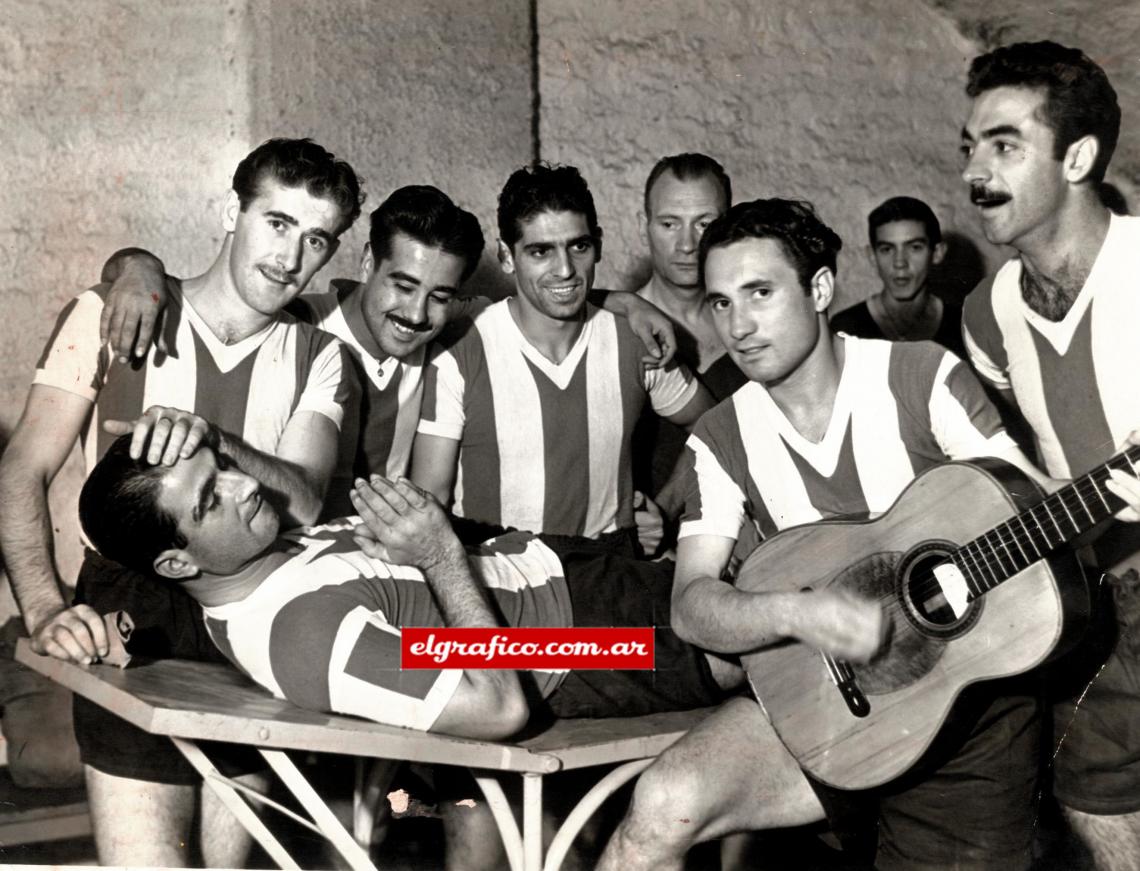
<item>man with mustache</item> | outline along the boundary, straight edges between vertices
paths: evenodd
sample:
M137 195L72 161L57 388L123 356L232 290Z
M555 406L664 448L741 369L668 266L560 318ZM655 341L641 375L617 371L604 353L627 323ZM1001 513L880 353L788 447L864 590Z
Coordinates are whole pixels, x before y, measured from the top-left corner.
M139 638L151 637L145 654L206 658L217 656L201 625L201 609L188 596L87 550L76 586L76 606L66 607L52 560L52 533L46 490L79 439L89 470L118 434L133 432L129 451L151 464L172 465L210 434L199 416L208 414L236 435L217 436L214 445L256 472L284 515L300 523L316 519L337 457L338 432L350 394L339 341L282 312L336 250L337 240L359 214L360 188L352 168L309 140L274 139L262 144L239 163L222 207L223 245L204 274L176 283L164 331L166 352L155 349L133 365L115 359L99 335L106 285L83 292L64 309L40 359L23 415L0 464L0 530L9 576L36 651L86 664L108 653L108 641L101 614L123 609L133 614ZM201 858L208 866L241 866L251 840L169 741L137 729L99 707L76 699L75 718L100 862L111 865L178 866L190 863L195 815L201 819ZM250 772L248 759L226 757L228 761Z
M1111 215L1098 194L1118 138L1121 115L1114 90L1103 70L1078 49L1040 42L1008 45L974 59L966 88L974 103L962 132L963 175L989 241L1013 247L1018 254L967 298L964 319L966 345L977 371L1016 406L1032 428L1042 463L1051 475L1062 479L1079 475L1107 460L1140 422L1140 393L1133 383L1136 332L1140 327L1140 219ZM1094 855L1099 869L1134 868L1140 849L1140 606L1140 527L1116 522L1093 545L1098 568L1104 572L1094 624L1083 646L1050 668L1048 686L1054 701L1054 791L1072 828Z

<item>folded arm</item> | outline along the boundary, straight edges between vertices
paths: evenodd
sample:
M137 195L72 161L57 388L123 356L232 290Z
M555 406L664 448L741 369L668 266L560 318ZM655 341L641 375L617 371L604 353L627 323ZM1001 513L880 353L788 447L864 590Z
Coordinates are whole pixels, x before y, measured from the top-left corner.
M393 482L375 475L367 482L358 479L350 497L364 524L356 540L369 556L391 563L416 566L425 574L447 626L492 628L499 625L483 589L472 576L465 549L458 540L437 500L404 478ZM516 673L512 670L465 670L458 688L432 727L432 731L485 739L505 737L521 729L530 714Z

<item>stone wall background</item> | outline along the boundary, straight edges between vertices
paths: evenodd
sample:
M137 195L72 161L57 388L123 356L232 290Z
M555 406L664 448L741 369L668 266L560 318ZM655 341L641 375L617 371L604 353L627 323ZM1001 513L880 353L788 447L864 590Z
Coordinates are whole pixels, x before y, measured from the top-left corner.
M958 291L1001 255L980 240L958 175L957 140L967 105L962 89L966 64L979 50L1002 42L1046 36L1082 46L1104 64L1121 95L1125 126L1111 178L1140 207L1140 7L1132 0L1060 0L1041 8L1031 0L994 4L980 0L811 0L708 0L703 4L642 0L340 0L201 0L178 5L138 0L30 0L7 7L0 25L0 297L5 315L0 321L0 436L16 425L34 364L57 313L70 296L94 281L106 254L127 244L151 246L176 273L193 274L207 267L221 239L217 210L237 160L269 135L310 135L353 163L365 178L369 209L400 183L435 182L479 215L489 242L494 240L495 195L510 169L539 156L580 165L595 192L607 240L599 282L631 288L646 272L636 225L644 177L659 155L699 149L719 157L733 175L738 198L793 194L811 199L847 241L840 274L844 304L861 299L873 282L863 254L863 215L883 197L906 192L927 198L959 240L949 287ZM52 491L61 563L71 577L78 555L73 506L80 473L74 457ZM323 275L353 274L366 231L361 222ZM476 284L491 294L504 290L490 247Z

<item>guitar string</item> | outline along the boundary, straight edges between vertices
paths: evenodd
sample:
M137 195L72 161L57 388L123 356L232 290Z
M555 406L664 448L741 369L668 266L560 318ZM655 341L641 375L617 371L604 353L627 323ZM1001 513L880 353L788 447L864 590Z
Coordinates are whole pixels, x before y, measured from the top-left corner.
M968 582L972 581L974 598L992 590L1002 582L1050 553L1062 544L1110 516L1114 509L1107 503L1110 497L1123 508L1124 502L1113 494L1102 489L1109 468L1120 468L1124 462L1130 467L1126 470L1137 474L1127 455L1130 451L1119 455L1078 480L1045 498L1035 505L960 546L950 557L961 556ZM942 590L942 585L933 574L924 572L919 578L913 578L911 588L921 598L927 598ZM1105 507L1105 512L1097 519L1090 510L1082 492L1089 496L1095 495ZM1058 544L1053 543L1045 526L1037 514L1043 507L1059 538ZM1089 517L1088 527L1078 523L1071 512L1069 502L1075 510L1079 506ZM1015 568L1008 572L998 549L987 541L992 535L1006 552L1005 561ZM1066 534L1058 519L1059 515L1067 519L1074 530ZM1015 545L1024 557L1019 561L1012 555L1008 544ZM1031 532L1024 520L1028 516L1038 528L1036 533ZM1031 545L1035 555L1034 559L1028 559L1023 544ZM1042 537L1048 548L1042 553L1036 542ZM1015 522L1020 522L1026 534L1017 532ZM993 559L986 556L983 545L993 553ZM1059 507L1065 510L1063 516L1054 510ZM985 579L988 571L991 580Z

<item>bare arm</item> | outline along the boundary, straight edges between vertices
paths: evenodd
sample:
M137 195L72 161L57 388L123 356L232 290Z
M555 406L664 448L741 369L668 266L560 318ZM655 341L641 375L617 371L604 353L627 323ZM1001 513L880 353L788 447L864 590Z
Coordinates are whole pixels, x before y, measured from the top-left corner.
M231 459L245 471L258 479L266 489L277 495L278 506L293 525L313 523L319 515L325 492L337 458L337 427L332 421L318 412L300 411L290 419L278 444L278 453L274 456L251 447L238 437L220 430L198 415L178 409L152 405L137 421L105 421L104 430L115 435L133 434L130 454L135 458L145 455L149 463L171 465L180 457L189 457L203 441Z
M443 505L451 505L456 477L459 453L459 442L445 437L418 432L414 442L411 465L411 480L417 485L430 493Z
M472 576L465 552L437 501L403 478L395 482L374 475L369 483L359 479L350 497L371 537L357 536L357 541L368 555L393 563L417 566L424 572L447 626L492 628L499 625L481 587ZM520 730L530 714L515 670L464 670L463 680L433 726L432 731L488 739L501 738Z
M740 653L769 645L784 638L795 638L842 659L859 662L867 661L881 645L885 622L879 605L849 595L827 591L754 593L742 591L719 578L730 558L734 544L733 539L712 535L697 535L682 538L679 543L672 599L673 629L686 641L715 652Z
M86 664L107 653L107 638L101 618L87 605L68 608L61 591L61 584L55 568L52 526L47 499L48 487L67 458L91 409L92 401L53 387L35 384L30 389L25 410L0 461L0 537L11 585L31 638L32 648L39 653Z
M115 252L104 265L100 280L111 285L100 319L100 340L109 343L113 352L124 363L132 354L140 358L145 356L153 338L159 350L166 352L165 341L162 331L162 320L169 295L167 284L172 280L166 274L162 261L145 249L129 248Z
M646 352L641 361L648 367L653 368L665 366L671 361L677 349L675 327L671 318L651 303L634 293L619 291L595 290L590 293L590 302L626 319L630 327L645 346Z

